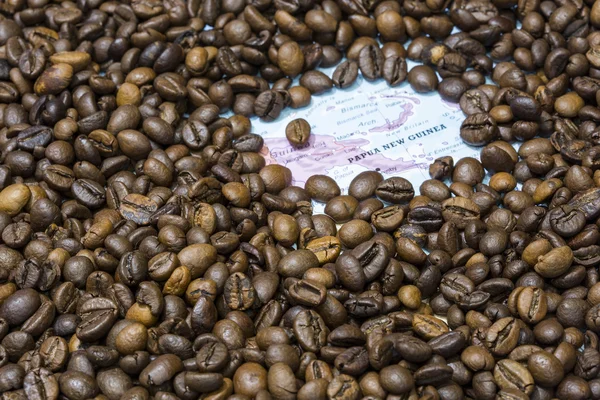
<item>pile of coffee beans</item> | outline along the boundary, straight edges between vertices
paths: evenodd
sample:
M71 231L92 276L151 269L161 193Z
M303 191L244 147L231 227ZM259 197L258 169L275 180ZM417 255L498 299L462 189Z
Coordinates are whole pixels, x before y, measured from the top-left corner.
M600 48L600 2L589 0L187 0L76 1L6 0L0 6L0 399L313 400L600 399ZM459 135L470 145L481 146L481 159L440 157L430 167L431 178L416 188L406 179L365 171L354 178L346 194L330 176L312 175L303 187L292 186L292 171L281 165L264 165L262 137L252 132L250 116L274 121L285 107L306 107L314 94L351 87L360 74L366 80L385 79L392 87L406 81L417 92L437 91L444 100L459 103L466 116ZM303 146L310 136L310 121L293 120L284 133L291 143ZM324 214L313 214L313 201L325 203ZM330 78L318 68L337 66ZM409 72L406 59L420 62ZM517 152L510 142L523 141Z

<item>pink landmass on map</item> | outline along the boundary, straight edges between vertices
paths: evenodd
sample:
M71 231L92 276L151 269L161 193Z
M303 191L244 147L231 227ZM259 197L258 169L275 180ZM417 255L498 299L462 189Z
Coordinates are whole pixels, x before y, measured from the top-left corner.
M369 129L369 132L388 132L396 130L406 122L410 116L414 115L413 110L414 106L410 103L406 103L398 106L403 110L399 112L399 117L391 122L386 118L386 124L381 126L376 127Z
M390 170L395 173L415 168L423 168L423 164L401 158L394 159L385 156L383 152L368 151L360 147L370 144L368 140L362 139L347 139L338 141L332 136L326 135L312 134L308 143L300 147L291 146L286 138L265 138L265 145L261 151L268 164L277 163L286 166L294 171L294 185L302 185L311 175L324 173L333 168L353 164L360 165L371 170L379 170L383 172ZM387 154L394 154L394 150L388 150Z
M404 99L412 102L416 104L420 104L421 102L419 98L400 94L398 93L393 93L391 94L387 94L381 95L381 98L390 99L390 98L399 99Z

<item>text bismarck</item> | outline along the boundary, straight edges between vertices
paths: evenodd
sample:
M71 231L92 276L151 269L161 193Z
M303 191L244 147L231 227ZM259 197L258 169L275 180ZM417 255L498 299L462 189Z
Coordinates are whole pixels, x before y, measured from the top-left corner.
M348 158L349 163L357 162L363 159L397 147L401 146L405 143L405 139L408 141L412 141L420 139L430 135L436 133L446 130L447 128L445 125L441 124L426 129L422 131L414 133L409 135L405 138L401 138L397 140L392 141L381 146L369 150L365 150L360 153Z

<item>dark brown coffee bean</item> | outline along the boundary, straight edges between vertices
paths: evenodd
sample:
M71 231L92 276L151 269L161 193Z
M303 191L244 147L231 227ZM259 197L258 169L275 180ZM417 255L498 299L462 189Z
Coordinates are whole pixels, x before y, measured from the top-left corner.
M176 356L172 354L166 354L158 357L149 364L140 374L140 383L145 386L156 385L161 385L171 379L172 377L183 369L183 365L180 359Z
M83 372L72 370L61 374L58 380L60 387L60 392L67 396L77 398L86 398L95 396L98 390L97 384L94 378Z
M382 70L382 75L388 84L393 87L399 85L405 81L408 75L406 60L404 58L397 56L390 56L385 59Z
M352 377L348 375L344 374L340 374L334 378L329 383L327 387L327 397L334 399L356 399L360 398L361 390L359 386L357 381Z
M335 362L335 367L343 373L353 376L358 376L367 369L369 365L368 353L365 347L351 347L336 357Z
M249 278L240 272L236 272L229 277L225 285L224 292L225 301L228 307L233 310L245 310L251 307L255 300L255 290Z
M255 112L258 116L268 121L272 121L278 117L280 113L284 106L284 99L282 95L278 92L274 91L265 91L260 94L256 99L254 106Z
M396 204L410 201L414 196L414 191L411 183L404 178L396 177L392 177L383 181L377 186L376 195L383 200Z
M409 72L407 77L409 83L414 90L419 93L425 93L430 92L436 90L439 81L435 72L430 67L426 66L417 66L412 68Z
M310 138L311 128L309 124L306 120L300 118L292 121L286 126L286 136L289 142L294 145L299 146L306 144Z
M495 120L487 114L479 113L469 115L461 125L460 134L461 138L468 144L474 146L483 146L491 142L497 138L498 130Z
M414 380L409 370L398 365L394 365L383 368L380 373L380 377L383 388L393 394L400 395L410 391L414 386Z
M489 97L482 91L478 89L472 89L467 91L461 96L460 101L460 106L462 111L467 115L485 113L489 112L491 109L491 101Z
M84 342L91 342L99 339L106 335L116 320L117 316L117 309L115 303L106 298L92 298L83 303L79 312L82 319L81 323L77 326L77 337Z
M496 365L494 369L494 377L498 386L503 389L516 389L530 395L533 392L534 380L527 368L526 368L517 362L512 360L500 360Z
M292 285L288 290L289 290L290 295L298 304L315 307L323 303L326 297L326 288L318 283L312 282L309 280L300 280Z
M372 45L367 45L360 51L358 59L358 65L362 74L366 79L371 80L379 79L382 75L384 63L384 58L383 54L381 50L378 46Z
M314 311L309 310L299 312L294 319L293 325L294 333L303 349L315 352L320 350L325 344L329 331L320 315Z
M554 387L564 378L564 372L560 367L560 362L553 354L544 351L540 351L529 356L528 363L528 369L531 373L536 383L547 387Z
M333 88L333 81L323 73L319 71L313 70L304 73L300 79L300 84L311 92L311 94L320 94L330 90Z
M357 78L359 69L358 65L355 61L347 60L338 65L335 70L332 77L333 82L337 88L345 89L353 85Z

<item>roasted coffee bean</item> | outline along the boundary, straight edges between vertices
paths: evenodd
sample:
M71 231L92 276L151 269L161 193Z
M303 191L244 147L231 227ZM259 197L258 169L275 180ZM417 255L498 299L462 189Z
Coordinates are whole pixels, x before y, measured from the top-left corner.
M449 332L431 340L428 343L431 347L434 353L442 356L447 358L451 356L459 353L465 346L466 342L464 336L460 332L456 332L452 331L454 332Z
M84 342L91 342L99 339L106 335L117 318L117 308L114 302L106 298L98 297L100 298L92 298L83 303L79 311L82 320L77 329L77 337Z
M305 182L305 189L310 197L318 201L328 202L341 195L341 191L336 181L325 175L313 175ZM331 208L334 203L327 204ZM338 200L342 200L344 198L338 198Z
M276 119L279 115L281 111L284 106L284 99L282 95L278 92L274 91L265 91L260 94L256 99L254 104L254 108L256 115L262 118L267 121L272 121Z
M350 60L346 60L338 65L335 70L332 77L333 82L337 88L345 89L353 85L356 80L358 76L358 72L359 68L358 64L354 61Z
M300 280L292 285L288 290L289 290L290 295L298 304L315 307L323 303L326 298L326 288L318 283L307 280Z
M536 384L548 387L555 387L561 382L564 376L564 370L560 368L561 366L560 361L551 353L544 351L540 351L530 355L527 362L529 370Z
M71 189L75 198L87 207L94 208L101 207L105 202L105 189L98 183L89 179L78 179L72 185Z
M328 76L321 72L316 70L312 70L304 73L300 79L300 84L309 90L311 94L320 94L328 91L333 88L333 82Z
M409 83L414 90L419 93L425 93L430 92L437 89L438 84L439 80L435 72L432 68L428 66L423 65L414 67L408 72L407 78Z
M340 374L331 380L327 386L327 397L333 399L339 400L344 399L356 399L360 398L361 390L357 381L352 377L348 375L344 374Z
M371 80L379 79L382 75L384 63L384 58L383 54L381 50L378 46L374 45L367 45L360 51L358 59L358 65L362 74L366 79Z
M159 356L151 362L148 365L140 374L140 383L144 386L161 385L169 381L172 377L183 369L183 364L179 358L172 354L167 354Z
M487 114L478 113L469 115L461 125L460 134L461 138L468 144L474 146L483 146L491 142L497 138L498 134L498 129L495 120Z
M141 225L146 225L150 223L152 215L158 210L158 205L151 199L145 196L133 193L125 196L120 203L119 211L124 218Z
M336 260L336 270L338 278L345 287L350 290L361 290L364 286L366 282L366 277L358 258L348 254L343 254Z
M490 326L486 334L485 343L492 354L502 356L508 355L518 344L520 327L516 319L509 317L500 319Z
M233 310L245 310L251 307L255 300L256 293L251 281L247 276L240 272L236 272L228 278L224 288L224 298L228 307Z
M467 223L470 221L479 219L480 211L478 206L473 201L463 197L455 197L445 200L442 204L442 215L445 221L452 222L460 229L464 229Z
M502 389L516 389L528 395L532 393L534 389L534 381L529 370L522 365L515 361L507 359L498 362L494 368L494 377L497 385Z
M547 253L540 256L534 267L539 274L544 277L556 277L566 272L573 262L573 251L567 246L561 246L551 250Z
M415 382L409 370L399 365L395 365L391 366L387 366L380 371L380 376L382 387L389 392L394 394L399 395L409 392L413 389Z
M294 145L299 146L306 144L310 138L311 128L309 124L306 120L300 118L292 121L286 126L286 136L289 142Z
M396 177L391 177L378 184L375 194L380 198L385 201L396 204L410 201L414 196L414 190L412 184L404 178Z
M58 380L60 392L69 397L82 398L92 397L97 393L98 389L97 384L95 379L86 373L75 370L70 370L60 375Z
M545 317L547 310L547 301L546 296L543 290L538 288L527 287L518 293L517 298L517 310L521 318L528 323L536 323Z
M298 313L294 319L293 324L294 333L300 345L307 351L317 352L325 345L329 331L322 318L319 314L311 310L306 310Z
M369 361L367 349L363 347L351 347L336 357L335 362L336 368L341 372L353 376L357 376L364 372L369 367Z
M393 87L402 84L406 79L408 75L408 71L407 64L405 59L399 56L390 56L385 59L383 65L382 71L382 75L388 84Z
M462 111L466 114L469 115L486 113L490 111L492 106L491 103L491 99L482 90L476 89L472 89L467 91L462 95L459 103Z

